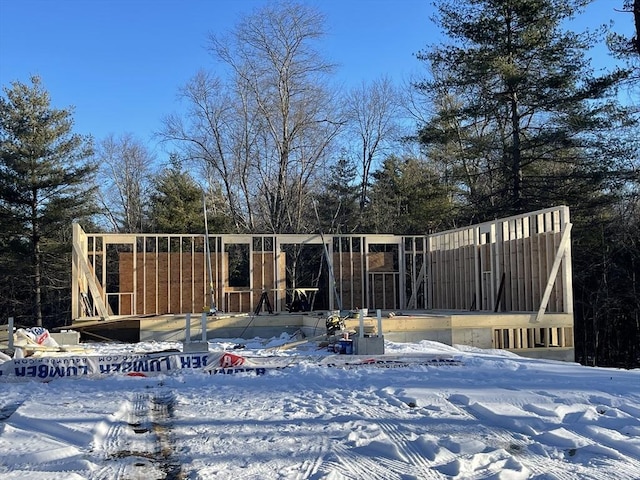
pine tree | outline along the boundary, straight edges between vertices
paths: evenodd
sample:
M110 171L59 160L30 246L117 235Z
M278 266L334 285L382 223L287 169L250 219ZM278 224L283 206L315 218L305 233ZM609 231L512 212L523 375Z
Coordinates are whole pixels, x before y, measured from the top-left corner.
M336 163L329 168L329 174L323 186L323 191L317 198L317 210L320 222L319 227L326 233L348 234L357 230L359 219L358 199L360 194L355 183L357 173L355 165L345 157L340 157ZM311 215L316 215L312 211Z
M634 213L618 214L633 203L633 192L638 192L638 105L622 105L615 94L633 70L617 69L595 76L587 52L600 37L589 32L575 33L562 29L590 0L442 0L438 3L439 21L451 41L419 55L431 66L432 77L415 86L433 101L435 114L428 114L418 136L431 160L442 166L441 171L448 185L457 187L467 204L463 220L480 221L562 204L569 205L572 212L576 350L585 357L607 350L608 362L619 353L625 355L632 350L610 341L623 331L626 338L638 338L638 303L630 302L623 292L636 291L635 276L630 273L636 259L626 247L621 233L635 230L618 227L622 218L631 225ZM602 345L588 337L607 339Z
M588 211L602 202L601 192L614 186L625 169L626 144L611 140L624 137L619 132L638 127L630 109L619 104L615 97L616 87L629 71L618 70L598 77L594 77L586 53L596 38L589 34L573 33L561 28L588 1L582 0L442 0L438 6L440 24L452 41L419 55L432 67L433 77L416 86L423 92L432 97L437 108L420 131L420 140L432 154L444 148L448 149L453 183L461 185L480 220L561 204L578 205Z
M71 246L70 234L72 222L86 218L92 213L93 198L92 176L96 168L88 160L92 154L91 139L72 133L73 122L70 111L51 108L49 94L43 89L40 78L32 77L30 86L17 81L12 83L12 88L4 87L5 97L0 98L0 225L0 233L4 271L2 289L4 310L27 323L34 323L42 327L44 315L60 320L65 314L61 306L53 308L60 291L70 290L69 257ZM67 262L64 269L60 262Z
M452 227L454 203L446 186L441 183L437 174L427 163L413 157L401 158L392 156L385 159L380 169L373 173L374 182L370 190L371 201L365 212L365 231L372 231L376 233L386 233L416 235L445 230Z
M155 177L152 183L152 192L150 196L150 218L154 232L165 233L204 233L203 199L202 190L188 174L182 170L179 164L174 160L171 166Z
M205 232L203 204L203 190L188 172L184 171L180 159L173 153L170 158L170 165L152 180L152 192L150 196L150 219L154 231L160 233L191 233L196 234ZM207 195L207 203L209 228L211 232L230 233L233 228L233 223L230 218L230 214L220 209L220 205L225 205L224 201L216 201L218 195Z

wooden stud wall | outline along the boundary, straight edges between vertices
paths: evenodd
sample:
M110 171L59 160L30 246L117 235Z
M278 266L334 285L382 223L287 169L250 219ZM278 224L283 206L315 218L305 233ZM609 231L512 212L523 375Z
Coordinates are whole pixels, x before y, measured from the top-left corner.
M430 308L439 309L460 309L467 310L479 302L476 285L480 278L476 259L479 254L474 228L468 228L429 236L429 276Z
M119 258L120 292L131 292L135 294L136 302L135 312L131 310L126 301L122 301L119 315L139 315L196 312L209 309L209 284L204 252L162 252L160 253L137 253L136 288L134 293L133 271L133 253L120 253ZM273 252L259 252L254 254L252 275L254 289L228 286L224 288L225 310L234 312L251 311L257 306L263 291L267 291L271 304L274 305L274 294L272 286L274 281ZM228 254L212 254L212 265L227 265Z
M204 253L191 252L178 254L166 252L158 253L137 253L136 284L135 293L133 287L133 253L120 253L119 269L120 273L120 291L134 292L136 300L135 312L131 311L124 302L120 314L125 315L136 314L140 315L193 312L198 312L209 308L209 302L208 279L201 273L206 270Z
M571 265L569 211L567 207L558 207L427 236L359 235L337 235L323 240L319 235L216 235L209 238L216 306L224 311L252 312L255 308L263 291L267 292L274 310L281 311L286 308L286 257L279 246L286 244L326 244L343 309L368 308L396 309L419 308L451 310L508 311L539 311L572 313ZM205 256L204 235L86 234L75 224L74 238L72 307L74 318L88 314L79 297L88 295L89 285L93 285L91 294L103 296L98 302L102 312L139 315L196 312L209 307L209 280ZM248 244L250 269L248 287L231 288L228 284L228 260L225 245ZM108 270L115 268L119 285L107 285ZM120 251L116 267L107 251ZM335 308L333 289L329 286L329 308ZM550 291L548 305L540 305L547 287ZM549 278L554 265L560 265L554 279ZM117 312L108 310L113 303L118 305ZM383 251L376 251L380 245L390 247ZM564 237L565 248L559 252ZM88 282L87 275L96 276Z
M364 274L364 256L358 252L334 252L333 257L334 265L338 266L337 279L338 292L341 297L342 305L343 309L348 310L359 308L366 305L364 291L365 286L363 272Z
M562 267L553 279L549 278L563 234L569 223L568 207L559 207L429 236L429 290L430 296L429 309L469 309L511 311L537 311L540 306L543 293L548 283L553 285L549 301L546 312L572 312L570 249L563 254Z

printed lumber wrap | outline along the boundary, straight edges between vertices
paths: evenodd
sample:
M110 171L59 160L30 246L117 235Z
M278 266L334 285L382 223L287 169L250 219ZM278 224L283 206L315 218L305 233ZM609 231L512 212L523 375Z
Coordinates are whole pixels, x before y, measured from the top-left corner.
M395 368L422 365L432 366L461 365L460 360L448 355L384 355L363 357L347 355L311 356L287 356L256 357L243 356L228 352L185 353L172 351L123 355L64 355L36 356L7 360L0 364L0 382L32 380L46 382L62 378L105 377L114 375L147 376L185 372L200 372L208 374L236 374L247 373L261 375L271 370L281 369L305 362L322 366L343 368L374 367Z

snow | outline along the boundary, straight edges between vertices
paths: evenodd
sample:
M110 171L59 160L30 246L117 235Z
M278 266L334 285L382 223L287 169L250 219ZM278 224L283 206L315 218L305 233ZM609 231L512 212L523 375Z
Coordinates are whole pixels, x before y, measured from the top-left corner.
M234 349L239 340L210 340L210 351L228 350L258 361L275 356L291 366L268 370L266 374L211 375L199 369L144 377L119 375L74 379L64 378L46 382L28 381L0 383L0 477L4 479L292 479L506 479L640 479L640 371L585 367L577 364L523 358L504 351L452 346L427 341L411 344L385 342L385 354L409 359L427 355L448 356L460 361L455 364L404 363L400 368L328 366L320 360L329 354L311 344L279 350L283 338L244 340L245 349ZM91 344L92 349L102 354L125 354L182 348L180 343L146 343L142 344Z

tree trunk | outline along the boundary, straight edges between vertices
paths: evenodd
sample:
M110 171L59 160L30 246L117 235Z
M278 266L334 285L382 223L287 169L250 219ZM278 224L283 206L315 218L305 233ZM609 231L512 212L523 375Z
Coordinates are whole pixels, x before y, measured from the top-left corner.
M41 266L40 257L41 259L39 243L35 245L34 254L34 278L35 310L36 326L43 327L42 309L41 286Z
M518 111L518 100L516 91L511 93L511 100L512 144L511 148L512 186L512 207L514 211L520 213L522 210L522 195L521 191L522 173L521 156L520 133L520 117Z
M32 238L32 268L34 291L34 312L33 312L37 326L42 327L43 323L42 314L41 281L41 263L40 240L40 236L37 218L37 192L33 190L33 201L31 206Z

